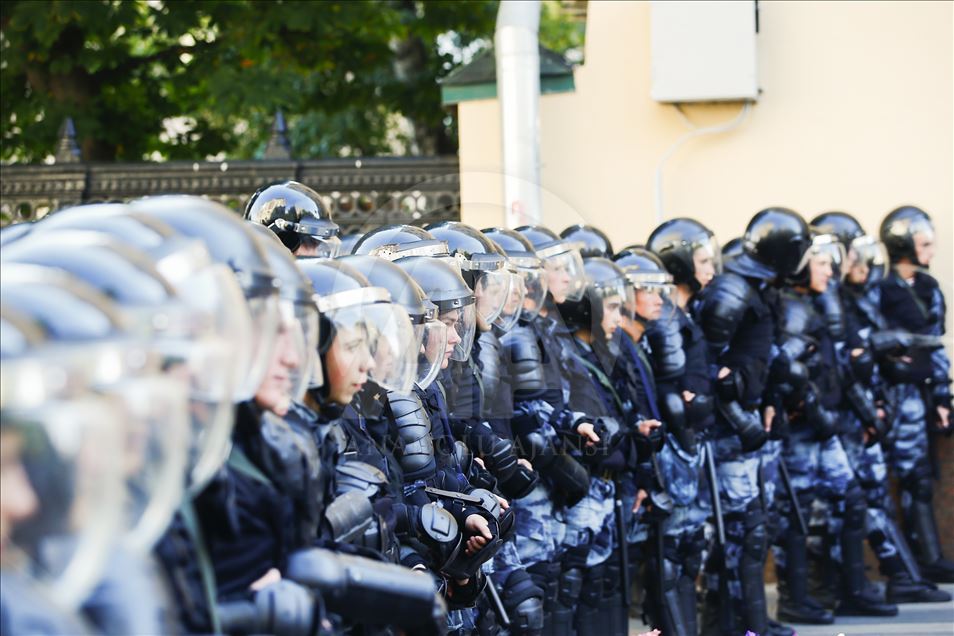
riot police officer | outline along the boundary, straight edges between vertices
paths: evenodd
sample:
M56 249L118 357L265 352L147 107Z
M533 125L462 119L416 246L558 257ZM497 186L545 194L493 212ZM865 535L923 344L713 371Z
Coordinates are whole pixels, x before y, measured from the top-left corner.
M942 555L932 504L934 488L928 452L930 435L950 431L950 362L944 349L911 348L906 355L898 356L883 368L895 410L893 423L888 436L888 461L899 477L902 493L902 510L910 545L914 547L924 576L935 582L954 582L954 563ZM902 206L889 213L882 222L879 234L891 260L891 271L884 279L871 286L868 297L884 316L888 327L904 329L916 334L939 336L944 333L945 303L937 282L927 271L934 254L934 229L928 214L916 206Z
M768 632L763 574L768 538L765 515L760 498L759 451L768 437L759 412L768 372L767 366L775 327L771 312L772 282L796 271L810 243L809 227L798 214L784 208L769 208L756 214L745 229L743 253L725 265L724 273L717 276L702 293L694 315L704 330L709 347L713 382L716 395L716 420L714 430L715 462L725 526L725 549L711 552L707 566L707 592L704 619L707 624L719 623L722 632L732 633L742 628L761 633Z
M693 319L690 310L693 300L712 280L721 268L721 253L712 231L693 219L677 218L663 223L650 234L647 245L659 258L673 277L675 310L656 322L647 334L656 381L658 397L667 426L667 442L688 459L688 466L697 455L697 489L689 488L681 494L689 500L684 506L674 505L674 517L684 510L685 514L674 573L687 633L696 633L695 584L705 546L704 527L706 516L713 510L710 504L714 485L706 483L700 463L703 459L711 463L712 445L708 442L715 417L708 371L708 351L702 329ZM701 495L706 488L710 490L709 499ZM686 483L692 485L691 477Z
M855 218L845 212L827 212L812 219L813 228L836 236L845 250L846 259L841 269L844 279L838 286L838 297L844 313L844 332L847 338L853 339L851 353L847 361L842 357L843 376L854 385L846 389L846 397L861 391L862 396L846 400L847 404L842 410L843 427L839 435L857 478L865 493L867 508L866 527L868 541L879 560L881 572L888 578L886 597L889 602L942 602L950 600L950 595L924 580L910 547L898 528L888 500L887 468L882 444L890 406L887 402L886 384L879 369L879 359L890 365L889 354L898 351L904 333L887 331L883 316L865 295L868 285L882 279L887 274L888 256L881 242L867 234ZM874 397L874 407L860 402L868 396ZM872 344L873 340L882 348L877 352Z
M263 186L250 197L244 212L245 219L265 226L272 230L289 250L297 256L322 257L333 257L338 254L341 242L338 236L339 230L317 192L301 183L294 181L282 181Z

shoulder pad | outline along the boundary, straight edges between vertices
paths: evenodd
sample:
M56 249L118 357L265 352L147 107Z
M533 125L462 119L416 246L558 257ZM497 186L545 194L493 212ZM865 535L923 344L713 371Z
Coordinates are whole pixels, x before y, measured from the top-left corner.
M814 304L822 314L830 336L837 341L844 341L847 336L845 325L845 317L842 303L837 291L832 288L814 298Z
M755 295L755 290L741 275L727 272L716 277L704 291L702 301L699 307L699 322L709 342L717 346L725 346L731 341L742 319L752 303Z
M500 366L501 360L501 343L491 329L480 334L479 341L480 346L478 356L479 368L485 400L492 400L500 392L501 372Z
M398 455L399 462L407 477L414 478L431 473L437 468L431 431L431 422L422 402L416 393L404 394L388 392L388 400L399 443Z
M528 328L521 326L510 331L501 341L511 366L513 391L533 392L545 390L545 376L543 366L543 357L535 334Z
M650 357L658 380L679 376L684 373L686 360L679 316L676 312L670 312L652 323L646 333L650 349Z
M350 491L336 497L325 509L325 517L329 524L335 541L339 543L347 543L359 538L374 520L372 505L369 499L357 491Z
M780 294L777 319L778 332L787 336L802 336L808 333L812 316L812 309L807 300L792 293Z
M264 443L260 459L265 465L265 472L272 478L281 483L282 487L296 489L302 486L320 463L320 457L316 443L307 433L299 432L280 417L269 412L264 412L260 421L260 435Z
M340 495L346 492L355 491L370 499L379 493L381 488L387 481L385 474L377 468L364 462L356 461L350 461L337 465L336 470L336 495Z

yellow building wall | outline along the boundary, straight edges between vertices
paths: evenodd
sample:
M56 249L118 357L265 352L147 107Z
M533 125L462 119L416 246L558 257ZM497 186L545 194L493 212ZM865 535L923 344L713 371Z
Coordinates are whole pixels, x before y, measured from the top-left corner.
M750 216L770 204L791 207L809 219L819 212L836 209L853 213L874 235L885 213L904 202L919 205L933 216L938 232L938 257L932 267L952 305L954 186L954 14L951 2L760 2L759 78L763 93L742 125L733 131L689 140L666 163L663 186L666 216L693 215L714 230L723 242L741 234ZM585 63L576 69L574 93L542 96L540 106L543 223L557 231L571 223L586 222L605 229L616 247L645 241L657 221L654 205L654 179L659 158L688 128L673 107L650 100L650 5L643 2L589 2ZM503 224L499 106L495 99L462 103L459 107L462 220L479 228ZM683 111L700 127L730 120L739 112L740 104L687 105Z

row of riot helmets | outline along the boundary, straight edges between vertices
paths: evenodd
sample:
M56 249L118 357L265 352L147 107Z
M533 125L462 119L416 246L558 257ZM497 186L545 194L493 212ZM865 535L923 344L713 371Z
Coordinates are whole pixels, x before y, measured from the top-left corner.
M751 419L769 382L758 378L735 331L760 304L749 298L736 317L722 310L741 294L769 298L768 287L828 290L832 270L865 289L889 279L888 258L921 264L931 220L907 207L886 220L882 243L865 235L853 218L835 212L816 219L814 236L798 215L782 208L763 211L752 220L724 275L714 235L698 222L680 218L657 227L647 245L613 253L608 237L594 227L574 226L559 235L541 226L480 231L460 223L386 227L343 239L314 191L293 181L267 185L251 196L243 220L222 206L197 197L167 196L65 209L39 222L3 229L2 272L2 621L4 633L398 633L624 633L631 582L645 580L647 617L665 633L696 633L694 584L704 553L717 556L751 540L746 527L734 533L738 501L713 502L697 511L706 479L739 479L732 470L770 437ZM726 537L720 553L700 539L702 525L724 506L717 524ZM755 596L747 569L723 560L716 574L743 579L730 589ZM730 281L709 294L710 281L734 277L742 281L741 292ZM743 612L738 618L750 629L768 619Z

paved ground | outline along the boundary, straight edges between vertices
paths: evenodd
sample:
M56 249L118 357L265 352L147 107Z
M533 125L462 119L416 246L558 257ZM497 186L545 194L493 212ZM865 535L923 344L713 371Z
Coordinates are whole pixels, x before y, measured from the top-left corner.
M948 603L932 604L901 604L899 616L887 619L855 618L851 617L839 618L834 625L826 626L795 626L799 636L878 636L887 635L920 636L954 636L954 601ZM774 614L776 599L775 585L768 585L768 598L770 615ZM642 632L646 629L639 620L630 620L630 633L634 635ZM954 584L941 586L954 596Z

